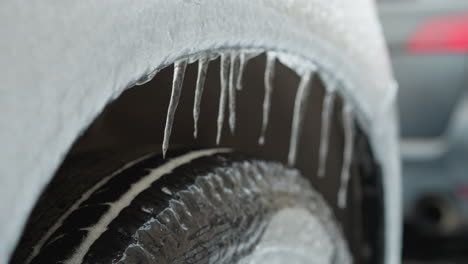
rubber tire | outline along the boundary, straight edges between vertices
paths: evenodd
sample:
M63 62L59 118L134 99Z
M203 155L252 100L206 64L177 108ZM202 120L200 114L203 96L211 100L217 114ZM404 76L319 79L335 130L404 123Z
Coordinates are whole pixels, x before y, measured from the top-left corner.
M274 213L285 208L305 208L318 217L331 237L336 237L333 263L348 263L349 253L340 230L333 218L331 211L320 196L298 170L286 167L279 163L253 159L238 154L227 153L200 157L180 166L153 182L150 187L141 192L132 200L130 205L121 211L89 249L81 263L91 264L106 263L144 264L157 263L234 263L253 250ZM158 155L146 159L116 174L105 184L99 188L71 214L48 240L44 247L31 263L35 264L60 263L71 255L93 228L94 224L108 211L110 205L125 194L132 186L150 175L151 171L181 155L174 156L165 161Z

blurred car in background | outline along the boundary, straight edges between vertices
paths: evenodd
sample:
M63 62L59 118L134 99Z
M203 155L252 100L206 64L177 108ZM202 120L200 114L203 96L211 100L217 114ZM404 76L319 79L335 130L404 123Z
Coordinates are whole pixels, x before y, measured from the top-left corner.
M401 148L403 163L404 210L405 220L405 256L412 258L465 258L468 251L468 180L468 20L468 1L460 0L382 0L378 2L380 15L391 56L395 75L399 84L399 105L402 141Z

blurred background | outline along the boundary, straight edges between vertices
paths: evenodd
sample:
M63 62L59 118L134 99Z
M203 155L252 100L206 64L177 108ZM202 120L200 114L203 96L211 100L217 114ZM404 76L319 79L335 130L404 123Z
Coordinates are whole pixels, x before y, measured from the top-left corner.
M468 0L379 0L377 3L391 57L396 78L400 85L399 102L402 141L401 150L403 159L404 217L404 254L405 264L418 263L468 263L468 87Z

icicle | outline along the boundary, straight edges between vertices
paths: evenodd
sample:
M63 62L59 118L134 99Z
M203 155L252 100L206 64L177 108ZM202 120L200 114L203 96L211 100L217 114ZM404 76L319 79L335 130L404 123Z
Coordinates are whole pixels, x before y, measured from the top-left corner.
M353 154L354 134L354 122L352 114L352 107L348 102L343 108L343 119L344 137L345 141L344 146L343 161L341 175L341 181L338 193L338 206L341 208L345 208L347 203L347 193L350 176L350 171Z
M136 84L137 85L143 85L147 83L152 80L159 71L160 70L155 70L151 72L145 76L144 76L137 81Z
M220 56L220 52L209 52L208 54L210 62L211 61L213 61L219 58Z
M331 89L326 89L326 93L323 101L321 117L321 130L320 139L319 156L318 173L318 177L325 177L327 154L328 156L329 134L330 126L336 93L335 92L334 87Z
M198 61L198 73L197 77L195 94L194 99L193 117L194 121L194 138L197 138L198 130L198 121L200 113L200 107L206 76L207 71L209 63L209 59L207 55L200 57Z
M311 88L310 83L312 78L313 72L307 72L302 75L300 83L296 93L294 107L293 119L288 158L288 163L291 167L296 162L297 147L300 135L300 131L302 127L303 118L306 111L306 105Z
M162 146L163 157L165 157L167 151L169 146L169 140L171 133L176 111L180 97L182 88L182 85L184 77L187 64L187 60L186 59L180 60L174 63L174 69L172 91L168 109L165 128L164 133L163 145Z
M168 187L163 187L162 186L161 191L165 193L165 194L172 195L172 193Z
M230 61L229 85L229 126L232 134L233 133L234 133L236 121L236 92L235 81L237 80L239 73L239 66L238 68L239 60L239 56L234 52L231 54Z
M242 90L243 86L242 85L243 75L247 64L249 60L261 54L262 54L262 50L255 50L251 49L253 50L245 50L240 52L238 56L239 58L239 62L238 73L236 79L236 88L238 91Z
M264 80L265 91L263 105L263 118L262 122L261 133L258 142L260 145L264 145L266 130L268 125L270 108L271 104L271 97L273 89L273 81L274 77L275 69L276 56L272 54L268 53L267 56Z
M238 91L242 90L242 81L245 68L245 67L247 63L246 55L244 52L240 52L239 59L239 65L238 74L236 80L236 88Z
M230 57L229 55L224 53L225 54L221 54L220 73L220 80L221 84L220 93L219 108L217 122L217 132L216 143L219 144L220 142L221 136L224 120L226 97L228 83L229 79L229 75Z

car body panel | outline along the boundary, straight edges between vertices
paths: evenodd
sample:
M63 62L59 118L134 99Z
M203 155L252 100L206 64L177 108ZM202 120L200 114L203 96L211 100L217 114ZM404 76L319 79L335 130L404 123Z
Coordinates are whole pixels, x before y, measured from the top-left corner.
M431 0L409 1L379 1L379 10L396 77L400 86L399 100L402 134L401 148L403 161L404 215L408 222L416 226L420 224L413 219L418 212L418 203L426 197L437 197L443 200L450 196L450 204L456 211L459 229L466 229L468 225L467 200L460 192L468 183L466 172L468 168L466 161L468 154L468 106L468 2L455 0Z
M441 32L437 32L436 24L449 23L451 18L454 20L461 16L465 17L468 10L468 5L467 1L449 0L425 0L421 1L410 0L406 1L379 1L379 11L385 35L389 48L395 73L400 89L398 97L401 125L401 132L403 137L431 138L439 136L444 133L454 109L456 100L462 95L464 90L468 85L468 78L466 74L468 70L468 55L464 51L459 52L439 50L414 51L408 46L410 41L424 30L433 28L434 40L442 37ZM463 29L465 25L453 20L454 26ZM416 98L425 100L419 104ZM454 28L447 25L448 28Z

